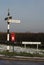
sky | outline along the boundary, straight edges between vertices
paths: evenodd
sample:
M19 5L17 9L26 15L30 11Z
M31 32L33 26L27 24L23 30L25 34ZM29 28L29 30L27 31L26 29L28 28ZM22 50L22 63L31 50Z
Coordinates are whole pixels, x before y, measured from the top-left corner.
M12 19L19 20L20 20L21 23L19 24L14 23L10 23L10 33L11 31L14 32L44 32L44 0L0 0L0 32L7 32L7 21L3 20L5 19L6 16L7 18L8 9L9 7L10 13L10 14L12 17Z

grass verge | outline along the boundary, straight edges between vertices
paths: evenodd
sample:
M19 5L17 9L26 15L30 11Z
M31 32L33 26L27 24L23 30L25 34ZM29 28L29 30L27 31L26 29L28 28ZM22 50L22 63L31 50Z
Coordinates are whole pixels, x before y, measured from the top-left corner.
M35 53L37 54L33 53L34 54L23 52L11 52L7 51L3 51L1 52L0 53L1 54L7 56L11 56L9 57L14 56L22 56L33 57L44 57L44 54Z

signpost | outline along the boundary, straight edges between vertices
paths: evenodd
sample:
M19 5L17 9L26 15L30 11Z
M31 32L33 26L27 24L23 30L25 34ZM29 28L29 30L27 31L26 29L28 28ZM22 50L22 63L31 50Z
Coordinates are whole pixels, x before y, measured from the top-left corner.
M6 18L4 19L7 20L7 41L9 44L9 37L10 33L9 31L10 27L9 29L10 25L10 24L9 20L12 19L12 16L10 16L9 9L8 10L8 14ZM7 46L7 50L9 51L9 46Z
M11 20L10 18L9 23L20 23L20 20Z
M10 27L9 29L10 26L10 23L20 23L20 20L13 20L11 15L10 17L10 13L8 8L8 14L6 18L4 19L7 20L7 26L8 24L7 29L7 40L9 44L9 37L10 39L9 31ZM13 34L11 38L13 42L15 39L14 35ZM9 46L7 46L7 50L9 50Z

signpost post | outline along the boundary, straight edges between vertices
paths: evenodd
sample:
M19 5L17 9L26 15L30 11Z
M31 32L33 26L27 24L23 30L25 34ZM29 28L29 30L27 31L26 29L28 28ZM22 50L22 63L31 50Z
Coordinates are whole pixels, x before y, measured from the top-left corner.
M9 20L12 19L12 16L10 16L9 9L8 10L8 14L6 18L4 19L7 20L7 41L9 45L9 38L10 34L9 30L10 28L10 24ZM7 50L9 51L9 46L7 46Z

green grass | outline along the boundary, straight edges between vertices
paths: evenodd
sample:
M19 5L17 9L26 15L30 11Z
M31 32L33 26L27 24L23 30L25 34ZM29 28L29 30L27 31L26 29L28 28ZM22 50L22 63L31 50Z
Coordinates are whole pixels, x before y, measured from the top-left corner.
M33 53L34 54L23 52L18 52L20 53L16 52L15 52L3 51L4 52L0 52L0 54L7 56L11 56L9 57L14 56L22 56L33 57L44 57L44 54L35 53L37 54Z

